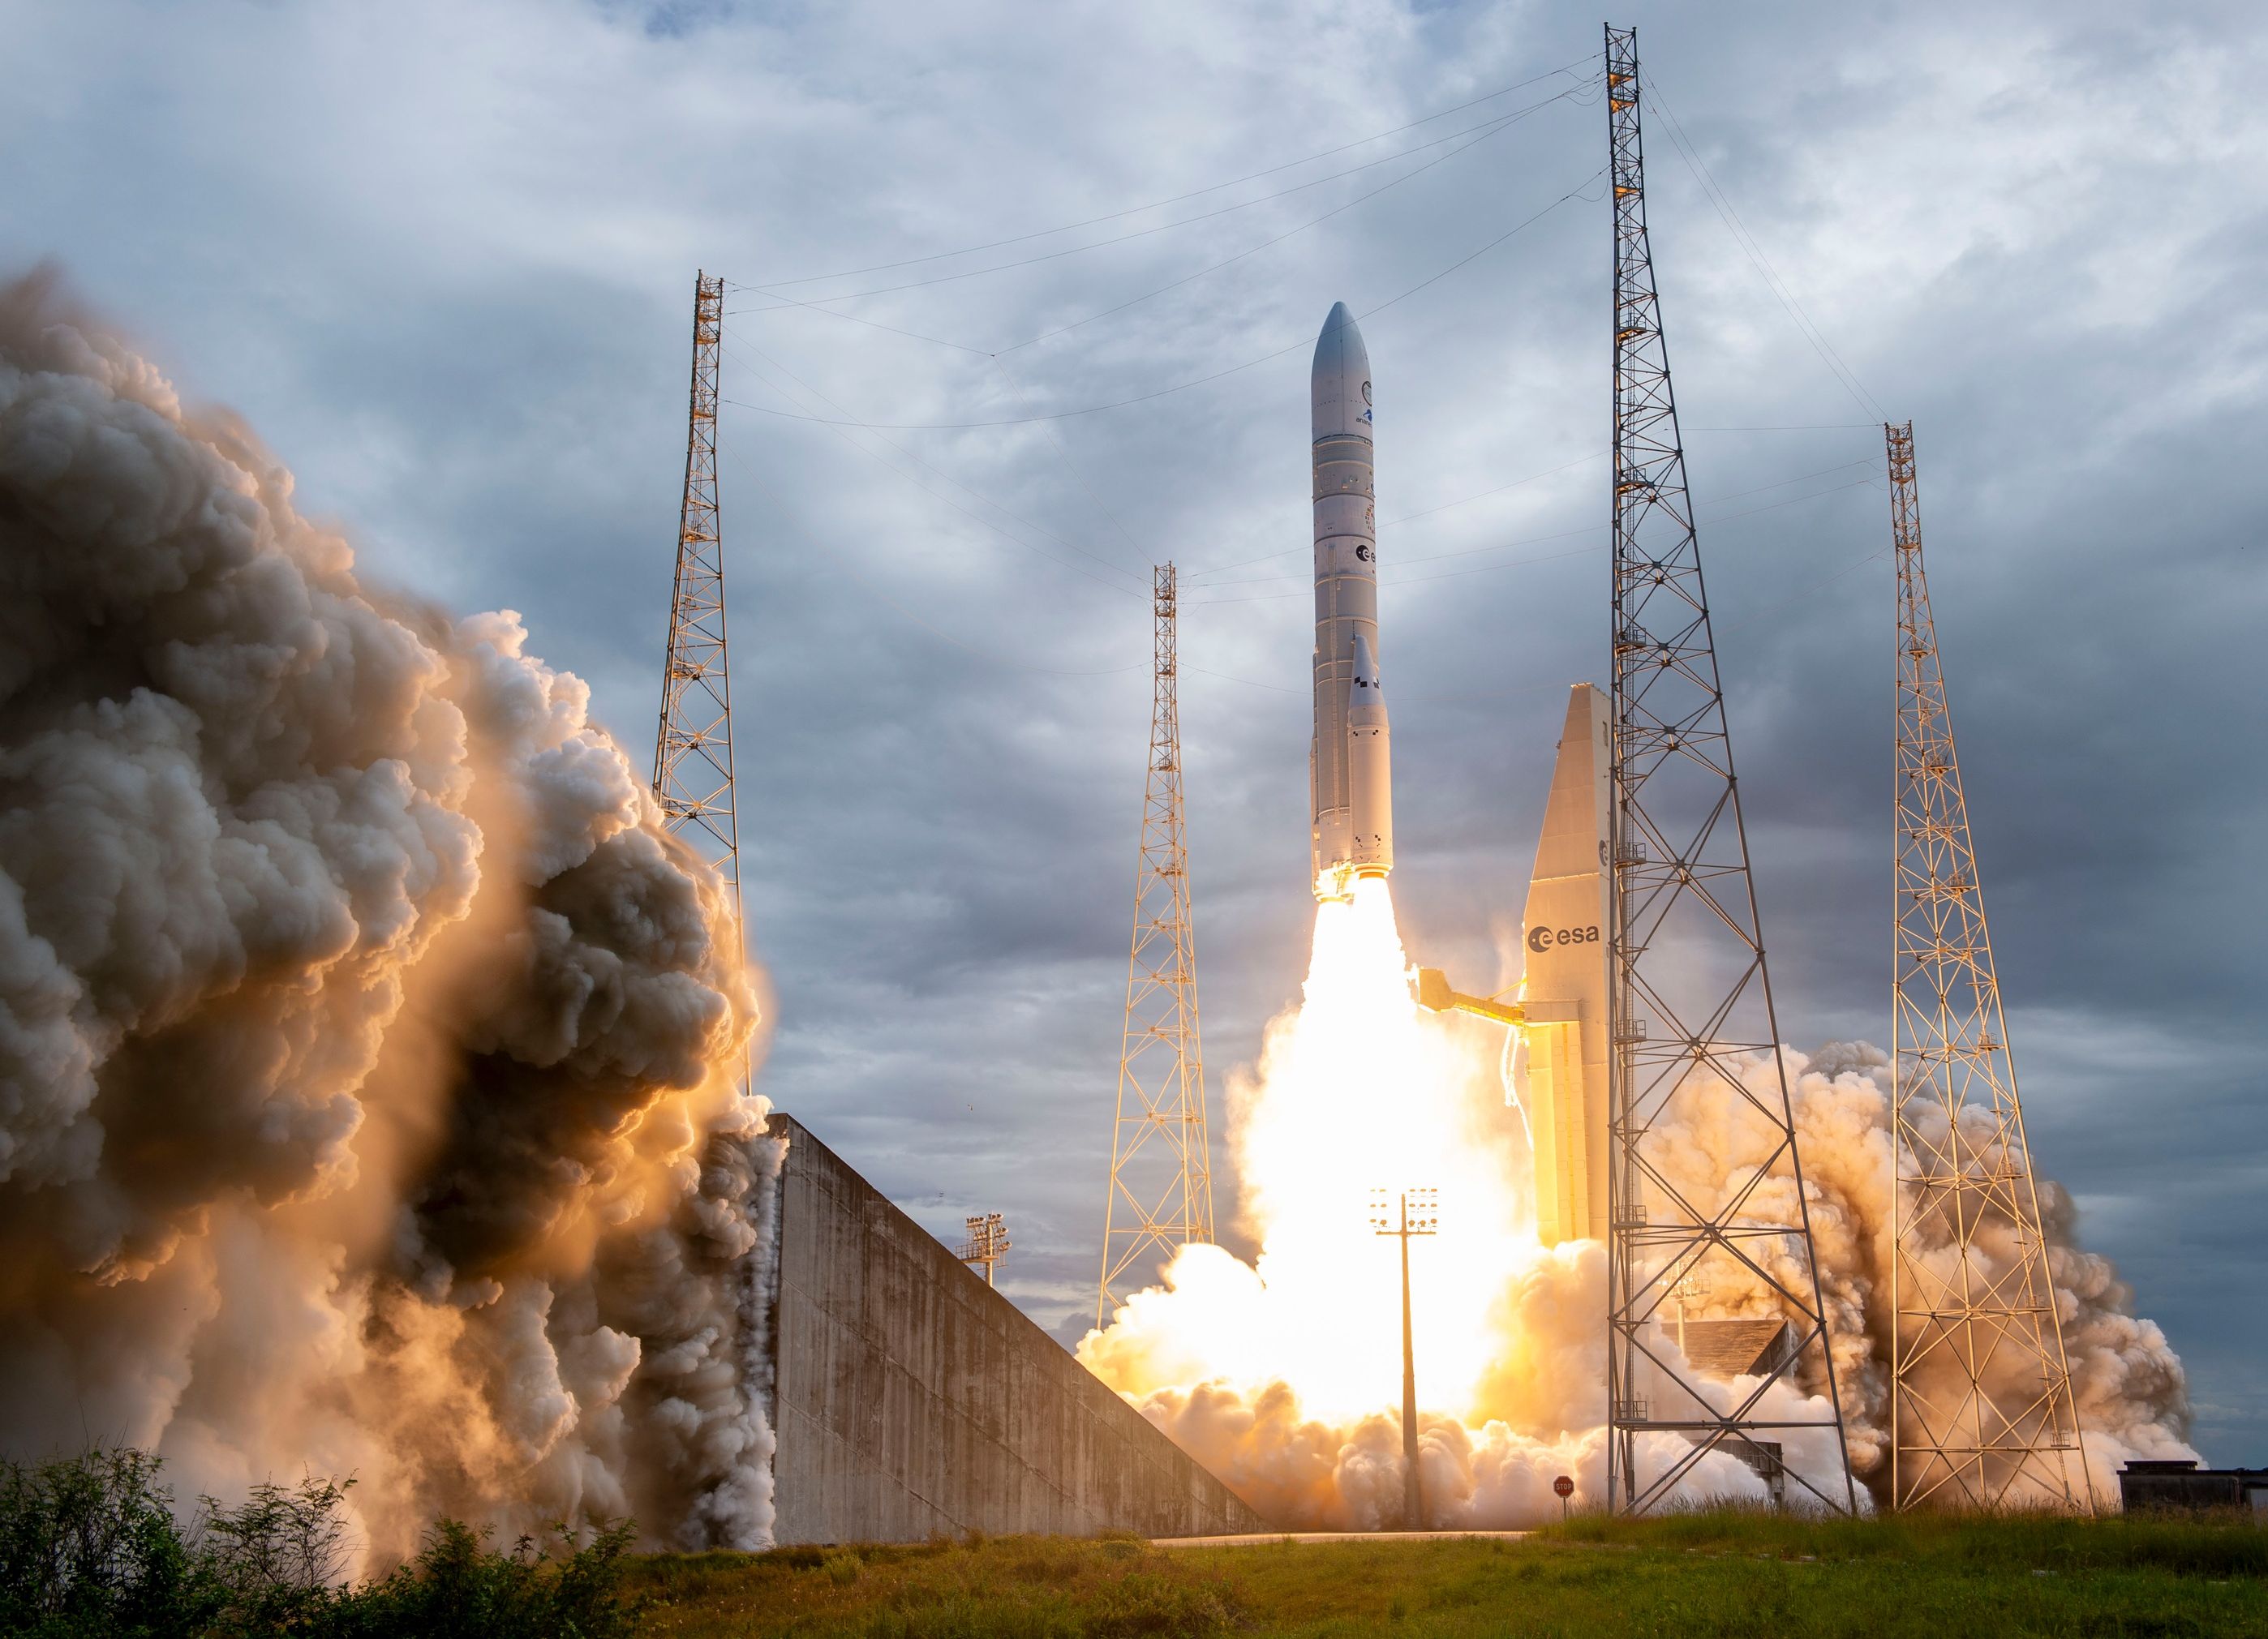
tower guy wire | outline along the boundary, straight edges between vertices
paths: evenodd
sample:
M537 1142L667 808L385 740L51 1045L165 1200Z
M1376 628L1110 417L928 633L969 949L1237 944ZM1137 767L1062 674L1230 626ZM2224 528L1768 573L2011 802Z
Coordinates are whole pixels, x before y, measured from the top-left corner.
M1214 1239L1211 1170L1185 830L1177 695L1177 585L1174 564L1155 567L1153 590L1154 667L1153 705L1096 1322L1102 1327L1126 1286L1145 1281L1184 1244Z
M2095 1499L2084 1457L2012 1057L2008 1046L1924 568L1912 426L1885 424L1896 574L1898 643L1895 753L1894 1122L1896 1173L1894 1211L1891 1505L1902 1509L1932 1504L1979 1510L2046 1500L2093 1511Z
M1636 30L1605 30L1613 232L1612 796L1608 846L1614 874L1610 972L1608 1502L1614 1510L1640 1514L1664 1503L1684 1478L1714 1452L1740 1459L1778 1496L1791 1479L1817 1504L1841 1513L1856 1510L1817 1268L1686 478L1647 233ZM1724 1380L1695 1367L1663 1322L1667 1306L1721 1297L1733 1303L1765 1305L1783 1321L1779 1341L1751 1373ZM1722 1183L1697 1184L1653 1142L1685 1100L1717 1113L1747 1164ZM1831 1452L1831 1469L1806 1474L1785 1459L1789 1437ZM1819 1363L1826 1408L1794 1393L1807 1362Z
M742 919L716 453L718 366L724 280L696 273L686 469L652 784L667 829L684 837L716 869L729 894L737 928Z

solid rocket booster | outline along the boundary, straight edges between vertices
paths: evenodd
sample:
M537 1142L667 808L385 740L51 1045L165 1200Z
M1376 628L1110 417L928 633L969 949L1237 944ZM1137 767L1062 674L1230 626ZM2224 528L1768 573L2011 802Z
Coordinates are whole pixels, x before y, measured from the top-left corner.
M1347 899L1358 877L1388 875L1393 864L1390 733L1379 673L1372 386L1366 350L1352 314L1342 302L1333 306L1318 341L1311 378L1314 565L1314 737L1311 745L1312 849L1314 890L1319 900Z

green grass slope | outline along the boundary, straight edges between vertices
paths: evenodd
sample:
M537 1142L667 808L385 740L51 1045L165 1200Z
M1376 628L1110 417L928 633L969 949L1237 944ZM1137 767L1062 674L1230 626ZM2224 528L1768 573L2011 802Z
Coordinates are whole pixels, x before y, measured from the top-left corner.
M646 1558L631 1569L632 1587L653 1599L639 1633L674 1639L788 1635L893 1639L1133 1639L1138 1635L1565 1635L1570 1639L1638 1635L2268 1635L2268 1532L2244 1522L2091 1521L2030 1518L1811 1522L1712 1510L1639 1523L1583 1518L1521 1541L1444 1538L1160 1550L1137 1540L1021 1538L925 1546Z

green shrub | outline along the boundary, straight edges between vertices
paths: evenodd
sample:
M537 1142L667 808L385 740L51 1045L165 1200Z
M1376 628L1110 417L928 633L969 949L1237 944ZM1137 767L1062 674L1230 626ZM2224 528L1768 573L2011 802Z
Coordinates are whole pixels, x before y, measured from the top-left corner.
M97 1451L33 1466L0 1459L0 1632L58 1639L101 1635L124 1639L187 1639L207 1630L229 1603L227 1591L207 1562L192 1551L175 1522L170 1493L157 1482L158 1459L136 1450Z
M350 1483L310 1477L293 1488L266 1482L254 1487L247 1503L231 1511L207 1496L190 1534L190 1551L225 1594L225 1613L217 1632L290 1635L316 1630L342 1600L352 1597L335 1585L345 1569L347 1525L342 1510Z
M1205 1639L1230 1631L1235 1614L1218 1588L1173 1582L1144 1573L1133 1573L1100 1591L1083 1625L1083 1633L1096 1639Z
M588 1544L578 1545L563 1526L556 1530L556 1554L539 1553L531 1539L522 1538L508 1554L486 1548L483 1533L446 1518L431 1528L417 1557L379 1581L340 1594L306 1632L317 1639L630 1639L641 1609L620 1596L622 1560L635 1538L632 1526L621 1525L602 1532Z
M509 1553L492 1551L472 1528L446 1519L432 1527L416 1559L360 1589L336 1584L345 1560L347 1481L309 1479L292 1488L263 1483L234 1510L205 1497L184 1531L154 1455L122 1448L28 1466L0 1459L0 1633L43 1639L629 1639L644 1607L623 1597L620 1584L634 1528L619 1524L582 1544L562 1525L549 1554L525 1538Z

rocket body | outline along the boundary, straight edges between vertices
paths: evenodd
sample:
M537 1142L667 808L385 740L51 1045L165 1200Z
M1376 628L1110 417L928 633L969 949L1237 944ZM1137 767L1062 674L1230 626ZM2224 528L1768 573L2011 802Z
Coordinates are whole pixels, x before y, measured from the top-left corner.
M1312 862L1318 900L1348 898L1359 877L1387 875L1393 866L1390 733L1379 673L1372 386L1366 350L1352 315L1343 303L1334 305L1319 338L1311 376L1315 628L1313 663L1314 733L1311 746Z

